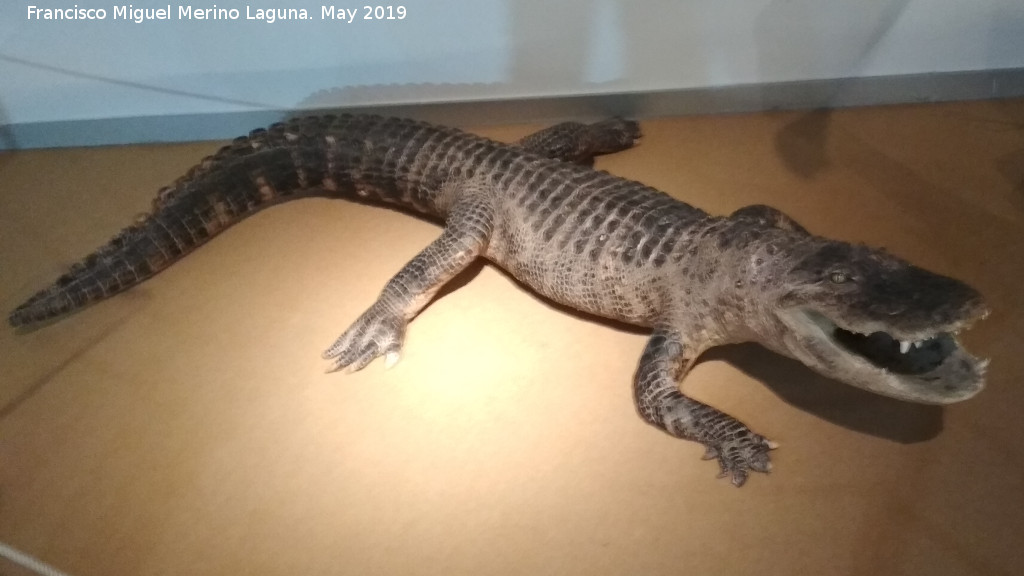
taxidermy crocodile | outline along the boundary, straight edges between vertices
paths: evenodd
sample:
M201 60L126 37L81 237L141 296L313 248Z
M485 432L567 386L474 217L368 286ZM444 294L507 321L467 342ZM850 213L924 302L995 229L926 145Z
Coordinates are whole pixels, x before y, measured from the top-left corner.
M585 312L653 329L634 377L635 405L644 420L674 436L701 443L735 485L743 485L749 472L770 470L768 451L777 446L729 415L683 394L677 386L702 352L717 345L751 340L798 360L819 373L867 390L912 402L943 404L969 399L983 388L986 364L961 348L955 334L988 313L979 293L962 282L923 270L880 250L814 236L784 214L768 206L749 206L724 217L711 216L650 187L588 168L594 156L629 148L640 137L636 123L615 118L594 124L562 123L510 144L502 144L453 129L408 120L356 115L297 118L237 139L158 194L151 211L9 315L12 326L32 324L83 307L148 278L236 222L266 206L310 195L340 196L392 204L444 222L443 233L389 280L379 297L323 354L335 369L359 370L381 355L388 367L397 361L408 323L448 281L482 255L545 297Z

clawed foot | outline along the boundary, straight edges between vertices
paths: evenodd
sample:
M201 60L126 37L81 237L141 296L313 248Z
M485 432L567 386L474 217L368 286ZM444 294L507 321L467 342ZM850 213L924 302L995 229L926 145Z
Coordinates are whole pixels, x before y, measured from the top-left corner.
M637 144L641 138L641 131L639 125L636 121L615 117L588 126L593 140L594 153L598 155L612 153L628 149Z
M383 310L376 304L368 310L322 354L323 358L335 360L327 372L337 371L344 368L348 372L354 372L362 369L378 356L385 356L385 368L390 368L398 361L404 335L406 322L399 314Z
M746 482L749 470L765 473L770 471L772 467L768 451L776 449L779 445L745 428L739 432L720 442L706 445L705 460L717 459L720 466L720 472L717 478L731 477L731 483L738 488Z

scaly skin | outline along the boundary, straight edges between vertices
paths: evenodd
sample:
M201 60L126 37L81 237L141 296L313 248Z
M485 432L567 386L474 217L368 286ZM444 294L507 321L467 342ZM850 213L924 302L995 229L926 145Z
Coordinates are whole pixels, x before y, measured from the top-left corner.
M653 328L634 379L635 406L646 421L672 435L701 443L735 485L743 485L749 471L768 471L772 443L727 414L685 396L677 386L696 358L711 346L751 340L799 360L823 374L875 392L917 402L946 403L967 399L982 389L985 364L962 351L953 335L986 313L979 294L961 282L923 270L877 250L813 236L789 217L768 206L747 206L726 217L714 217L644 185L586 168L594 156L629 148L640 135L636 123L615 119L594 124L562 123L508 146L452 129L405 120L346 115L296 119L237 139L158 194L153 211L11 313L11 325L26 325L82 308L150 277L229 226L268 205L311 195L354 197L399 205L444 222L444 232L388 282L377 301L323 353L335 369L359 370L381 355L389 365L398 360L407 324L448 281L481 255L495 262L531 288L555 301L590 313Z

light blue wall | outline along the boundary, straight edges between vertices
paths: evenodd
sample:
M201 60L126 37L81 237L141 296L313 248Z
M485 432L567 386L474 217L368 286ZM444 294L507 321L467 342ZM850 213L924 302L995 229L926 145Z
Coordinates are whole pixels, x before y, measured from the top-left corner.
M137 23L113 20L114 4L105 0L7 1L0 6L0 124L40 123L67 120L152 117L352 105L523 98L545 96L669 90L745 84L1024 67L1024 1L1007 0L403 0L408 16L399 21L340 23L320 20L321 3L251 0L251 8L307 8L313 20L268 22L245 20L245 2L223 0L193 7L240 8L240 20L186 21L177 19L179 4L170 4L174 20ZM27 19L27 5L46 7L104 8L106 21L52 21ZM136 0L135 7L167 7L166 3ZM358 9L363 2L335 5Z

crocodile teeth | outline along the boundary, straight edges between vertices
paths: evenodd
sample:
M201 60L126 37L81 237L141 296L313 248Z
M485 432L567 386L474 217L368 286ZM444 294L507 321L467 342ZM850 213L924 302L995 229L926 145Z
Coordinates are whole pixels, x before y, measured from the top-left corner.
M909 341L905 341L897 340L899 343L899 349L902 354L906 354L912 348L917 349L923 346L925 342L924 340Z

